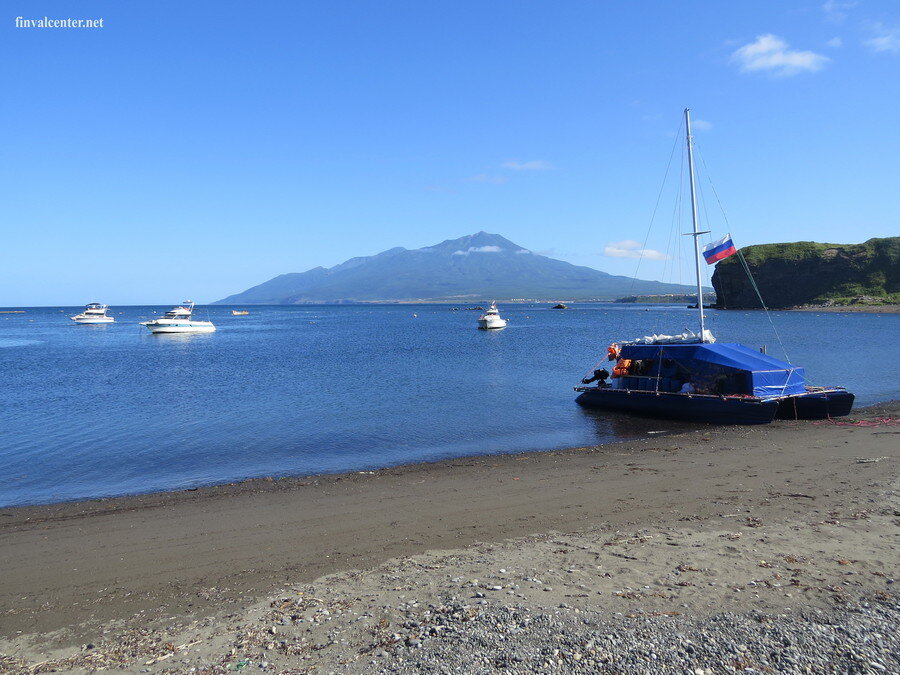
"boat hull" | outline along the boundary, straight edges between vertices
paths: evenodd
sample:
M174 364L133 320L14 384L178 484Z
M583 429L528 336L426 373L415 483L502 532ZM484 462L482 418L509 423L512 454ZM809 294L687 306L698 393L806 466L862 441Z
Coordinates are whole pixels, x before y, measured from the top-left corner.
M854 394L842 389L833 389L824 391L811 391L807 393L781 399L776 414L776 419L824 419L849 415L855 399Z
M154 334L195 333L208 333L215 332L215 326L211 324L207 325L182 326L162 325L149 325L145 324L149 331Z
M115 319L111 317L97 318L86 318L88 319L70 317L75 323L80 324L105 324L114 323Z
M773 421L780 401L745 397L696 395L668 392L661 392L592 387L575 389L581 392L576 401L580 406L618 411L644 416L714 424L766 424Z
M478 319L478 328L485 330L496 330L505 328L507 324L506 320L500 319L496 320L492 320Z

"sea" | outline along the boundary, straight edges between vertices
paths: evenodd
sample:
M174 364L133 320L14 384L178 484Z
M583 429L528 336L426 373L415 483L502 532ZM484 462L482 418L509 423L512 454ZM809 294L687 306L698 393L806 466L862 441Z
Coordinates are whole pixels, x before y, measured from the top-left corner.
M510 325L502 331L481 331L476 328L477 311L443 305L250 306L248 316L232 316L230 306L197 307L194 317L215 321L217 333L189 335L152 335L138 323L162 314L168 307L132 306L111 308L115 325L76 325L68 317L81 307L20 308L24 313L0 313L0 506L27 505L185 489L258 477L279 477L355 471L451 458L579 447L656 434L662 444L667 434L687 428L684 424L585 410L575 404L574 385L604 357L610 342L655 333L677 333L696 326L696 311L686 307L596 303L555 310L548 305L509 304L499 307ZM900 332L899 314L709 311L707 324L719 341L739 341L805 367L810 384L844 385L856 393L858 406L900 398L896 337Z

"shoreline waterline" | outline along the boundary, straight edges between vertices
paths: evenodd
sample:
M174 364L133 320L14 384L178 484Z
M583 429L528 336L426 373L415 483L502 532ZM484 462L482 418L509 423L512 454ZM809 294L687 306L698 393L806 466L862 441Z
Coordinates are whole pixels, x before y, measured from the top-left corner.
M164 502L182 499L193 501L221 493L238 494L245 492L268 492L293 489L323 480L341 480L354 476L369 476L384 472L399 472L424 467L442 468L460 462L487 461L501 458L534 455L556 455L606 449L613 451L617 448L654 439L670 438L692 433L729 428L710 424L690 423L641 417L631 417L618 413L606 413L624 419L631 419L637 424L660 429L647 431L640 437L610 441L593 445L521 451L500 451L369 467L365 469L307 474L250 477L243 479L182 488L40 503L0 506L0 516L10 516L14 513L30 509L45 510L86 507L92 504L104 507L93 510L88 509L78 514L105 513L122 508L136 508L135 500L142 506L154 506ZM849 416L837 422L845 424L859 416L866 416L877 410L896 408L900 411L900 400L890 400L853 409ZM754 427L735 427L749 429Z
M573 388L605 353L610 341L683 327L693 316L687 308L594 305L553 312L547 307L511 306L503 311L510 325L498 334L477 330L474 315L434 306L403 307L263 308L245 317L233 317L227 308L209 308L217 333L177 337L152 336L135 323L151 317L154 308L130 308L113 325L77 326L56 310L0 321L0 369L9 377L0 399L0 472L9 478L0 489L0 506L41 504L202 487L260 477L320 475L481 454L583 447L643 436L645 432L679 427L608 414L594 414L575 403ZM783 313L778 317L779 333L794 362L804 367L810 385L845 385L860 406L900 397L896 378L880 365L881 335L900 329L900 315ZM756 313L716 314L711 326L719 342L742 342L784 359L778 341L763 330L768 324ZM843 349L821 350L821 336L836 331L857 336L855 367L847 368Z
M91 642L112 654L129 629L158 637L140 664L165 653L165 644L189 645L152 670L229 663L245 629L263 634L277 624L276 648L255 647L288 668L296 660L277 646L297 631L320 630L304 611L296 627L269 616L290 598L332 598L330 621L319 626L326 631L342 622L332 608L355 608L347 617L370 615L347 648L358 654L373 639L369 624L385 616L396 632L408 618L403 607L416 600L423 607L449 602L448 593L479 611L477 589L491 608L509 603L556 613L563 604L586 611L709 614L725 610L785 612L784 606L829 609L847 571L857 572L846 592L880 593L897 573L883 496L896 487L898 454L887 419L900 416L900 402L856 410L862 424L778 421L765 427L704 427L686 433L569 450L473 457L362 472L268 482L261 480L184 492L0 510L0 606L5 609L0 651L27 660L92 657L79 646ZM810 590L804 594L774 577L768 586L757 583L785 566L827 581L798 577ZM336 663L346 651L338 645L315 655L325 663ZM740 593L733 591L735 563L740 563Z

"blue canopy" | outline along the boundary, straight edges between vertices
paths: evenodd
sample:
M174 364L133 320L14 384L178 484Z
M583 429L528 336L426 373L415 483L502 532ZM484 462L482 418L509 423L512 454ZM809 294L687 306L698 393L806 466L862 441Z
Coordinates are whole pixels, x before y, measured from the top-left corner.
M805 393L805 370L737 343L694 343L681 344L623 345L619 358L635 360L651 360L657 362L654 373L666 377L679 377L696 384L709 383L718 378L727 379L729 390L724 393L746 394L761 397L781 396Z

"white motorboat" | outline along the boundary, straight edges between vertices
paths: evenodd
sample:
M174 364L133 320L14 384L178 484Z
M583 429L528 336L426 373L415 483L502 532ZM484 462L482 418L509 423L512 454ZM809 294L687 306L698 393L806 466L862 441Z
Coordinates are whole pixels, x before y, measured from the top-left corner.
M107 305L98 303L89 303L82 312L69 318L77 323L82 324L104 324L116 322L114 317L107 315L108 308Z
M183 306L178 306L169 311L162 317L141 323L153 333L210 333L216 330L214 325L211 321L193 320L192 315L195 304L191 301L184 301Z
M495 301L493 301L491 305L485 313L479 317L478 322L479 329L501 329L507 327L507 321L501 318Z

